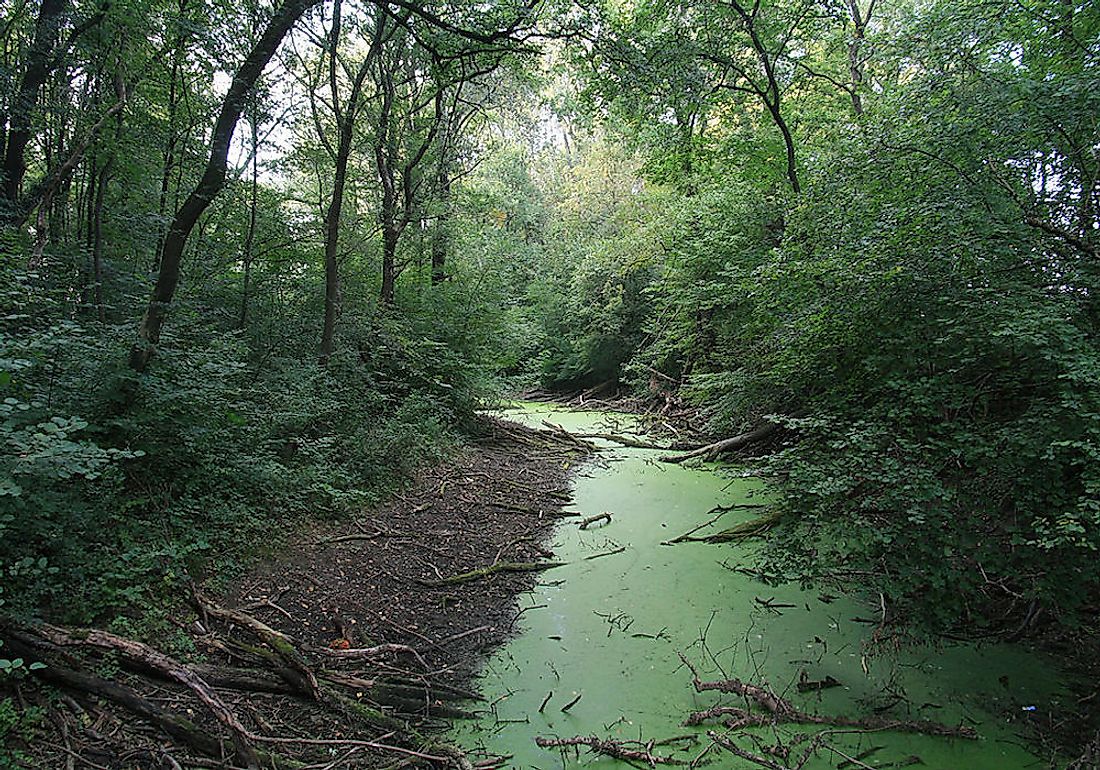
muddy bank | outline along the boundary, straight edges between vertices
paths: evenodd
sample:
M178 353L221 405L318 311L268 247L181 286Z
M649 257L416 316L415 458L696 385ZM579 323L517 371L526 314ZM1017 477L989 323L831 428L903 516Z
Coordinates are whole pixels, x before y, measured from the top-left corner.
M403 766L468 767L465 757L441 737L449 719L465 713L471 675L484 653L513 635L520 614L515 600L549 564L544 541L569 501L569 476L590 450L574 439L487 419L481 436L449 461L424 471L389 502L348 521L317 527L293 540L284 557L255 570L219 596L195 586L192 612L173 618L179 634L155 648L110 632L36 626L4 631L12 650L47 663L19 694L43 709L40 731L28 741L24 766L40 768L345 768ZM58 690L37 687L39 677Z
M315 532L289 548L288 559L264 567L237 584L226 596L227 603L245 608L274 627L317 645L362 647L385 643L408 644L453 680L462 681L472 673L480 654L513 634L517 617L516 596L532 587L537 571L504 571L478 577L463 575L497 565L534 564L553 556L542 544L570 501L569 478L585 453L549 435L493 420L485 423L485 434L454 458L422 472L411 485L359 519Z

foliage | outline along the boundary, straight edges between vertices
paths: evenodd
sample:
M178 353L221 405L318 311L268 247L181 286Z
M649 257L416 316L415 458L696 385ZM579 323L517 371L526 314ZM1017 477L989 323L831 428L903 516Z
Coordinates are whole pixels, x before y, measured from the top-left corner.
M717 436L732 435L770 418L785 426L783 446L758 466L782 492L786 514L764 554L768 571L794 578L852 577L885 595L898 614L937 629L1027 633L1042 619L1070 626L1087 621L1100 593L1100 511L1097 500L1100 411L1096 253L1098 198L1097 7L1078 3L901 3L889 5L776 2L754 4L638 1L593 4L575 20L585 44L574 49L579 105L639 155L632 173L645 178L647 206L608 206L601 175L583 176L590 163L616 173L600 144L575 144L560 177L541 182L557 227L530 288L543 329L543 382L573 387L622 376L641 391L654 387L653 371L679 388ZM571 198L592 225L569 218Z

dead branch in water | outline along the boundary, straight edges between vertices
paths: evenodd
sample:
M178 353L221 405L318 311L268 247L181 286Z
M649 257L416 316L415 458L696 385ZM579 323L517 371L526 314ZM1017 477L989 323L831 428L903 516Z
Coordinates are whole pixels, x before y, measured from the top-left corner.
M703 682L692 664L680 653L680 658L693 674L693 686L697 692L714 691L738 695L762 708L767 714L752 713L749 709L721 706L689 715L685 723L697 725L708 719L725 716L732 717L726 724L732 729L780 724L809 724L838 727L849 727L868 730L904 732L943 737L978 739L975 729L964 725L952 726L925 720L900 720L874 716L861 718L822 716L799 710L789 701L766 687L745 682L737 678Z
M698 448L680 455L671 455L660 457L661 461L671 463L681 463L697 457L713 458L722 453L738 450L771 437L778 431L779 427L776 423L768 423L751 431Z
M535 739L536 745L543 748L586 747L593 753L628 762L641 762L651 767L659 765L683 765L687 763L683 760L653 754L651 750L654 743L644 744L636 742L626 742L600 738L592 734L592 736L576 736L569 738L548 739L540 736ZM642 747L637 749L628 747L636 744Z
M668 451L668 447L659 445L619 433L590 432L586 433L572 433L560 425L543 420L542 424L552 431L577 439L599 439L631 448L647 449Z
M609 512L601 512L601 513L584 518L579 524L579 530L586 530L594 524L603 521L609 524L612 518L612 514Z

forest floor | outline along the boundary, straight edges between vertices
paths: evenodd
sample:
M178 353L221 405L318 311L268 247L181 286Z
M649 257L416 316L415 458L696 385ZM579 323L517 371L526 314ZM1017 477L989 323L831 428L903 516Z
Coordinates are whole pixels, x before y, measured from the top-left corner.
M483 654L514 634L517 619L516 596L534 586L536 571L505 571L453 583L454 577L495 565L532 564L553 556L543 545L570 499L569 482L578 452L557 442L535 447L520 438L540 435L494 421L488 434L457 456L421 472L411 485L356 520L313 531L289 546L286 558L262 566L227 591L226 604L243 608L278 629L314 646L362 648L388 642L414 647L433 671L444 671L457 682L470 678Z
M553 565L543 544L570 499L569 476L590 449L585 443L495 420L487 420L484 435L454 457L422 472L390 500L349 521L317 526L291 540L284 556L259 566L216 597L195 591L195 614L177 621L197 655L171 656L106 633L51 629L23 634L26 651L54 661L39 674L60 688L61 698L29 686L22 695L45 715L27 751L24 767L138 769L196 767L330 768L399 767L409 763L471 767L441 736L447 720L472 706L464 699L483 654L515 633L518 595L533 586L536 573Z

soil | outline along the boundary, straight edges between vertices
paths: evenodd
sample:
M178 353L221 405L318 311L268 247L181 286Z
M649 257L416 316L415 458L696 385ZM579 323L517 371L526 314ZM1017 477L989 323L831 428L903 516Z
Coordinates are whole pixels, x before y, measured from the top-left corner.
M356 520L316 532L289 546L287 558L263 567L233 586L224 600L228 606L240 607L272 626L314 646L366 647L382 643L406 644L416 649L433 668L447 671L451 680L463 683L475 670L482 655L514 634L517 617L516 596L534 586L535 572L500 573L462 584L439 586L430 583L502 562L537 562L553 555L543 545L570 498L569 479L577 459L559 445L538 450L514 441L514 427L503 433L495 429L453 459L423 471L408 488Z
M449 719L477 706L467 699L480 659L516 631L518 595L530 588L551 555L544 544L570 499L569 476L591 449L585 442L496 420L485 420L483 435L445 463L424 469L404 490L353 520L315 528L292 539L285 555L261 566L210 601L207 610L176 619L181 633L170 661L209 681L259 757L252 767L349 768L422 766L470 768L469 762L443 739ZM151 675L150 662L126 657L128 648L90 644L82 632L72 632L62 648L25 634L28 656L38 653L52 664L38 675L63 687L58 694L27 687L26 699L42 706L43 719L21 767L132 770L246 766L241 740L230 741L224 719L179 678ZM165 734L170 725L147 716L155 710L173 719L183 718L216 745ZM144 716L109 694L121 684L146 704ZM254 620L284 635L293 644L288 656L274 636L257 635ZM463 576L485 567L519 564L525 570ZM81 681L98 680L96 688L67 687L64 671Z

